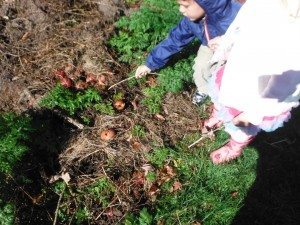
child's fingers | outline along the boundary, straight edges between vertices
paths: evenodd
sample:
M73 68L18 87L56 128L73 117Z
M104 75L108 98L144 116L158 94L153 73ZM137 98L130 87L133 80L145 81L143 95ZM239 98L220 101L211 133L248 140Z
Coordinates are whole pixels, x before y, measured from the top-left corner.
M135 76L136 78L140 78L146 75L152 71L146 66L144 65L141 66L139 66L136 71Z

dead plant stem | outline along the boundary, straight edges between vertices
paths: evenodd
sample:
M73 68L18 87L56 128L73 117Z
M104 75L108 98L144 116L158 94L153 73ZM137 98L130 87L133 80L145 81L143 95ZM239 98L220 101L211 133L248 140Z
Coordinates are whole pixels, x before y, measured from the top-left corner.
M57 221L58 215L59 210L63 195L65 191L67 184L64 184L64 187L61 193L60 194L59 198L55 212L55 216L54 218L53 225L56 225Z
M223 126L220 127L215 129L208 132L209 133L204 134L197 140L188 146L189 149L206 138L210 137L211 135L212 134L217 131L223 128Z

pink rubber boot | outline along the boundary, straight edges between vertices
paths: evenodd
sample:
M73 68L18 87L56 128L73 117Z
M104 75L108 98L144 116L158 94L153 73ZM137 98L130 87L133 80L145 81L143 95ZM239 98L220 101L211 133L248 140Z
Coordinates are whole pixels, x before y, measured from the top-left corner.
M231 138L228 143L223 146L220 148L214 151L210 154L210 157L213 163L217 165L218 164L222 164L233 160L239 157L242 153L244 149L253 139L253 137L252 137L247 140L243 142L238 142L234 140Z

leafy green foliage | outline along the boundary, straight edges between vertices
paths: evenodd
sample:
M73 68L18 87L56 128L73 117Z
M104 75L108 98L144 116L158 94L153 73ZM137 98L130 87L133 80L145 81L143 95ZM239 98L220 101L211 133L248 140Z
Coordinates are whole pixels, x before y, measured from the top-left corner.
M154 149L147 157L148 159L151 163L159 168L161 168L162 167L164 163L167 159L169 155L172 150L168 148L157 148L159 149Z
M77 92L67 89L62 86L58 84L52 90L47 96L43 98L40 104L42 106L47 107L51 109L58 107L62 109L67 111L70 115L74 115L78 111L91 107L100 112L101 113L105 113L111 115L113 114L113 107L109 104L102 102L101 96L97 90L91 88L84 91L77 91Z
M82 208L77 209L76 213L75 214L76 224L80 225L82 224L90 218L90 213L86 207Z
M163 87L166 92L171 92L175 93L179 92L183 90L185 84L190 83L193 81L192 74L193 74L192 67L194 55L193 55L186 59L183 59L178 62L172 67L168 67L160 71L161 75L158 76L159 84Z
M138 124L134 126L132 130L132 135L135 137L144 137L146 136L146 132L144 127L140 125L138 125Z
M119 60L130 63L135 62L140 62L143 60L145 53L149 52L155 45L166 37L171 27L173 27L179 19L180 15L177 9L177 5L175 1L171 0L160 1L154 0L145 0L141 6L140 10L133 13L128 17L123 17L115 24L118 29L118 34L110 40L110 44L117 49L121 56Z
M62 202L71 202L76 201L76 210L73 216L69 209L69 204L62 204L59 210L58 215L61 222L68 224L69 220L74 217L76 224L83 224L91 218L91 213L95 204L99 205L103 208L107 207L111 201L111 199L115 192L115 188L111 181L107 178L103 177L91 184L80 188L76 188L71 185L69 186L66 185L65 182L58 182L54 184L53 189L59 196L63 193L63 198Z
M117 35L110 40L110 44L117 49L121 56L119 60L133 64L141 64L145 59L146 54L148 54L153 47L166 37L172 27L174 27L181 17L178 8L176 1L170 0L165 1L151 0L147 0L143 2L139 11L135 12L129 17L122 17L116 24L118 31ZM160 71L160 75L158 76L159 86L155 87L149 87L144 89L145 99L141 102L148 107L150 113L160 113L163 96L168 92L177 92L182 91L186 83L192 83L192 67L194 55L191 57L180 61L171 67L168 67Z
M150 113L154 114L160 112L161 110L161 104L163 97L165 94L166 93L164 89L158 86L154 87L149 87L144 89L143 92L146 98L142 99L141 103L147 106Z
M153 221L153 217L151 215L148 211L147 208L143 208L140 212L138 218L134 217L136 216L132 214L126 216L124 223L124 225L151 225Z
M114 115L114 109L112 105L111 104L100 102L102 103L97 103L93 105L93 107L94 109L102 114L110 115Z
M184 88L185 84L188 84L192 82L192 61L193 55L187 59L184 59L180 61L172 67L168 67L161 70L158 76L159 85L154 87L148 87L143 89L143 94L144 92L145 97L142 101L143 104L147 106L150 113L159 113L161 110L161 104L164 96L167 92L171 92L176 93L182 91Z
M14 223L14 206L12 204L6 203L4 203L0 198L0 225L13 225Z
M216 166L212 164L209 158L209 151L223 145L228 136L225 132L219 132L214 143L209 140L204 141L203 146L192 151L186 147L191 143L191 139L195 139L194 135L190 137L188 136L177 145L176 148L165 148L155 149L148 157L151 163L157 167L162 168L164 164L169 163L176 168L177 177L183 185L180 191L173 193L169 192L172 183L165 183L161 188L161 194L157 199L155 207L157 209L153 215L156 222L160 220L167 224L177 224L179 220L183 224L189 224L194 221L198 221L206 225L222 224L226 225L229 224L241 206L242 202L255 179L256 161L258 156L256 151L251 148L246 149L243 157L229 164L220 166Z
M14 165L20 160L22 156L28 149L24 143L24 141L28 139L29 132L31 131L30 126L30 118L26 116L18 116L11 113L7 114L0 114L0 172L5 173L10 173Z
M113 185L108 179L104 177L99 179L93 184L84 189L84 192L89 194L92 198L92 199L96 199L105 207L109 204L109 200L111 196L115 191L115 189Z

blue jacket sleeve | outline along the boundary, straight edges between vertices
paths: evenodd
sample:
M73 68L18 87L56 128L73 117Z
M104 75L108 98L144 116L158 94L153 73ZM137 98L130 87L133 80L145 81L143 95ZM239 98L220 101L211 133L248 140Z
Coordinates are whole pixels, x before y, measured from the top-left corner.
M191 25L192 21L185 17L179 23L175 28L170 31L169 35L166 39L161 42L151 51L146 60L146 64L152 71L160 68L164 66L172 55L180 51L183 47L189 43L195 38L195 34L192 32Z

